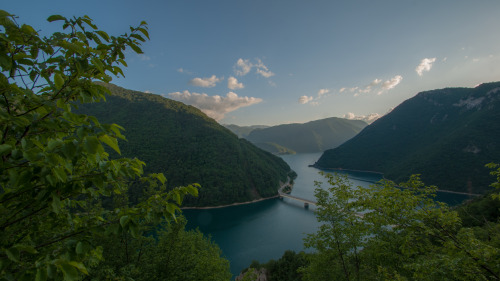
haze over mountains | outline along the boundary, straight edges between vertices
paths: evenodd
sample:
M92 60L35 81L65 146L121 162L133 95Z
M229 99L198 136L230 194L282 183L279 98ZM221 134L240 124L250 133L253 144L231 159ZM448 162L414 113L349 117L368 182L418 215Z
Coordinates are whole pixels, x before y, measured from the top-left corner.
M319 168L335 168L374 171L383 173L386 178L398 181L407 179L411 174L420 174L424 182L435 185L442 189L466 192L479 193L487 190L493 179L484 165L491 162L500 162L500 82L482 84L474 88L448 88L423 92L399 105L390 113L374 122L353 138L337 148L325 151L315 165Z
M239 127L240 132L244 128L250 128L249 133L244 137L259 147L263 149L276 154L321 152L338 146L353 137L369 124L360 120L351 120L340 118L333 117L314 121L301 124L286 124L264 128ZM226 125L230 129L234 128L238 127L234 125Z
M126 142L120 142L121 154L126 157L136 157L146 163L145 172L163 172L167 178L169 188L194 183L202 184L198 198L191 198L183 205L198 206L210 206L244 202L276 195L280 181L286 181L290 168L282 159L256 147L246 140L241 139L194 107L156 95L129 90L109 84L112 95L108 96L106 102L80 105L80 111L95 116L103 123L117 123L125 128ZM132 198L138 200L141 194L141 186L136 186L132 188Z

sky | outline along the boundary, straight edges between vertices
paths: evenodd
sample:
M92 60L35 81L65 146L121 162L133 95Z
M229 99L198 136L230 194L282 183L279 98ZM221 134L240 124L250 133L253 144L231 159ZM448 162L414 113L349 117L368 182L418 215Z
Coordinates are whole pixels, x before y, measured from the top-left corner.
M195 106L222 124L251 125L273 125L306 122L331 117L358 119L382 116L401 103L422 91L450 87L473 87L485 82L500 81L500 0L344 0L251 0L246 1L176 0L98 0L75 1L71 0L3 1L0 8L19 17L18 22L31 25L44 36L60 29L60 22L46 23L47 16L58 14L68 17L88 15L100 29L112 35L119 35L129 31L129 26L138 26L142 20L148 23L150 40L142 45L143 55L127 52L125 76L113 79L112 83L129 89L157 94Z

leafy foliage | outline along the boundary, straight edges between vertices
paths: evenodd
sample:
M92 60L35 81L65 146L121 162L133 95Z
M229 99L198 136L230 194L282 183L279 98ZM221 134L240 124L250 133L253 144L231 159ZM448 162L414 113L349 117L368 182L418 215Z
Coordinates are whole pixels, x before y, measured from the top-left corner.
M289 250L284 253L282 257L277 260L271 260L266 263L261 264L257 261L253 261L249 268L243 270L242 277L241 281L246 279L249 280L256 280L256 276L252 276L256 269L262 272L262 269L265 269L267 280L272 281L297 281L302 280L302 273L298 270L309 265L309 254L302 252L297 253Z
M500 256L500 237L498 223L489 225L481 230L463 227L458 214L443 203L434 201L436 186L425 186L417 176L412 176L409 181L396 186L394 182L384 181L369 188L353 187L345 177L326 174L329 185L324 190L321 183L317 183L318 220L323 223L317 233L310 234L305 241L306 246L315 248L318 252L310 257L310 265L303 269L304 280L444 280L498 280L500 276L500 267L498 263Z
M92 81L110 82L112 75L123 75L120 67L126 65L124 52L128 47L137 53L141 53L139 45L149 37L145 21L137 27L130 27L130 32L116 37L98 29L87 16L69 19L59 15L49 16L48 21L61 23L63 30L43 39L32 26L16 23L16 17L0 10L0 241L0 280L42 280L53 279L76 280L89 273L88 268L98 263L102 256L104 245L94 243L92 237L97 234L128 233L134 237L141 236L140 224L155 224L175 217L185 195L197 195L197 185L176 188L169 192L165 191L165 175L157 173L147 177L143 176L143 162L135 158L110 158L106 150L121 154L117 141L126 139L121 132L123 128L115 124L101 124L96 117L74 113L75 102L84 103L103 100L108 90ZM130 181L142 181L158 191L136 206L130 207L126 204L111 210L102 209L100 198L125 194Z
M243 202L276 195L280 182L286 181L290 168L282 159L259 149L244 139L239 139L232 133L194 107L156 95L129 90L110 84L106 85L113 94L107 98L107 103L81 105L79 111L96 116L107 123L119 123L126 129L128 141L119 141L122 154L129 157L136 156L148 163L144 171L155 173L164 173L168 179L167 185L169 188L194 182L200 183L202 187L197 198L188 199L185 205L198 206L209 206L229 204L236 202ZM142 187L138 185L133 187L132 200L140 199Z
M134 240L127 232L117 236L101 236L101 243L107 245L108 250L103 255L104 261L94 268L90 268L90 277L94 280L107 280L114 276L123 279L129 278L137 281L146 280L230 280L231 276L228 260L221 257L221 249L198 231L185 231L186 221L182 218L176 222L165 225L162 230L156 230L154 237L143 237Z
M436 185L443 189L474 193L481 193L487 190L492 180L484 166L487 163L500 161L499 139L500 125L500 82L486 83L474 88L451 88L422 92L398 106L390 113L373 123L356 136L339 147L325 152L315 165L324 168L339 168L383 172L385 177L397 181L407 180L413 173L419 173L425 182Z

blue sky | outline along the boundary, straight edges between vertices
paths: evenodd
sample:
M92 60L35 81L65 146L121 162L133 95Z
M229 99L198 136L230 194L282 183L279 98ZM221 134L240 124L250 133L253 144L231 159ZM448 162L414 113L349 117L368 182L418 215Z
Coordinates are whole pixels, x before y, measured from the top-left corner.
M480 83L500 80L500 0L380 0L322 1L310 0L266 1L152 0L134 1L124 0L76 1L40 0L24 1L5 1L0 8L19 16L19 22L32 25L44 35L57 29L59 23L46 24L46 18L54 13L69 16L89 15L99 27L111 34L118 35L128 31L128 26L136 26L143 20L149 23L150 40L143 45L144 55L129 54L124 78L113 79L113 83L126 88L158 94L196 106L221 123L242 125L300 123L330 117L362 118L371 115L383 115L402 102L421 91L447 87L473 87Z

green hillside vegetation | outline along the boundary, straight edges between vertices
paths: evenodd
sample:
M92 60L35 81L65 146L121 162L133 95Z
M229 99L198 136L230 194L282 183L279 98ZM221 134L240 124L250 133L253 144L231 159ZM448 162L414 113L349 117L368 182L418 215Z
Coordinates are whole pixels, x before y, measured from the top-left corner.
M244 126L240 126L232 124L226 125L228 124L224 125L223 126L230 130L234 133L239 137L242 138L246 138L253 130L258 129L268 128L269 126L262 125Z
M260 145L263 143L270 143L284 147L288 150L294 151L297 153L306 153L321 152L331 148L337 147L357 134L368 125L364 121L356 120L350 120L333 117L331 118L323 119L301 124L285 124L262 129L258 129L254 130L248 135L247 139L253 143ZM270 147L273 149L267 151L275 152L275 147Z
M269 142L265 142L267 143L255 143L253 144L260 148L271 153L279 155L288 154L296 154L296 152L288 148L282 146L278 144Z
M244 139L240 139L227 129L223 127L194 107L156 95L133 91L109 84L112 95L107 97L107 103L86 104L79 107L81 111L99 118L102 122L119 124L125 128L126 141L120 142L121 154L127 157L137 157L146 163L145 172L163 172L168 180L167 184L169 188L190 183L200 183L199 197L186 200L185 206L214 206L249 201L260 198L276 195L280 181L286 181L290 168L283 160L256 147ZM132 189L132 202L141 197L141 186L135 185Z
M480 193L487 190L491 179L484 164L500 161L500 82L483 84L475 88L449 88L423 92L404 102L388 114L367 127L355 137L339 147L325 152L315 165L320 168L339 168L382 172L386 178L402 182L412 174L420 174L424 182L436 185L443 189L474 193Z

